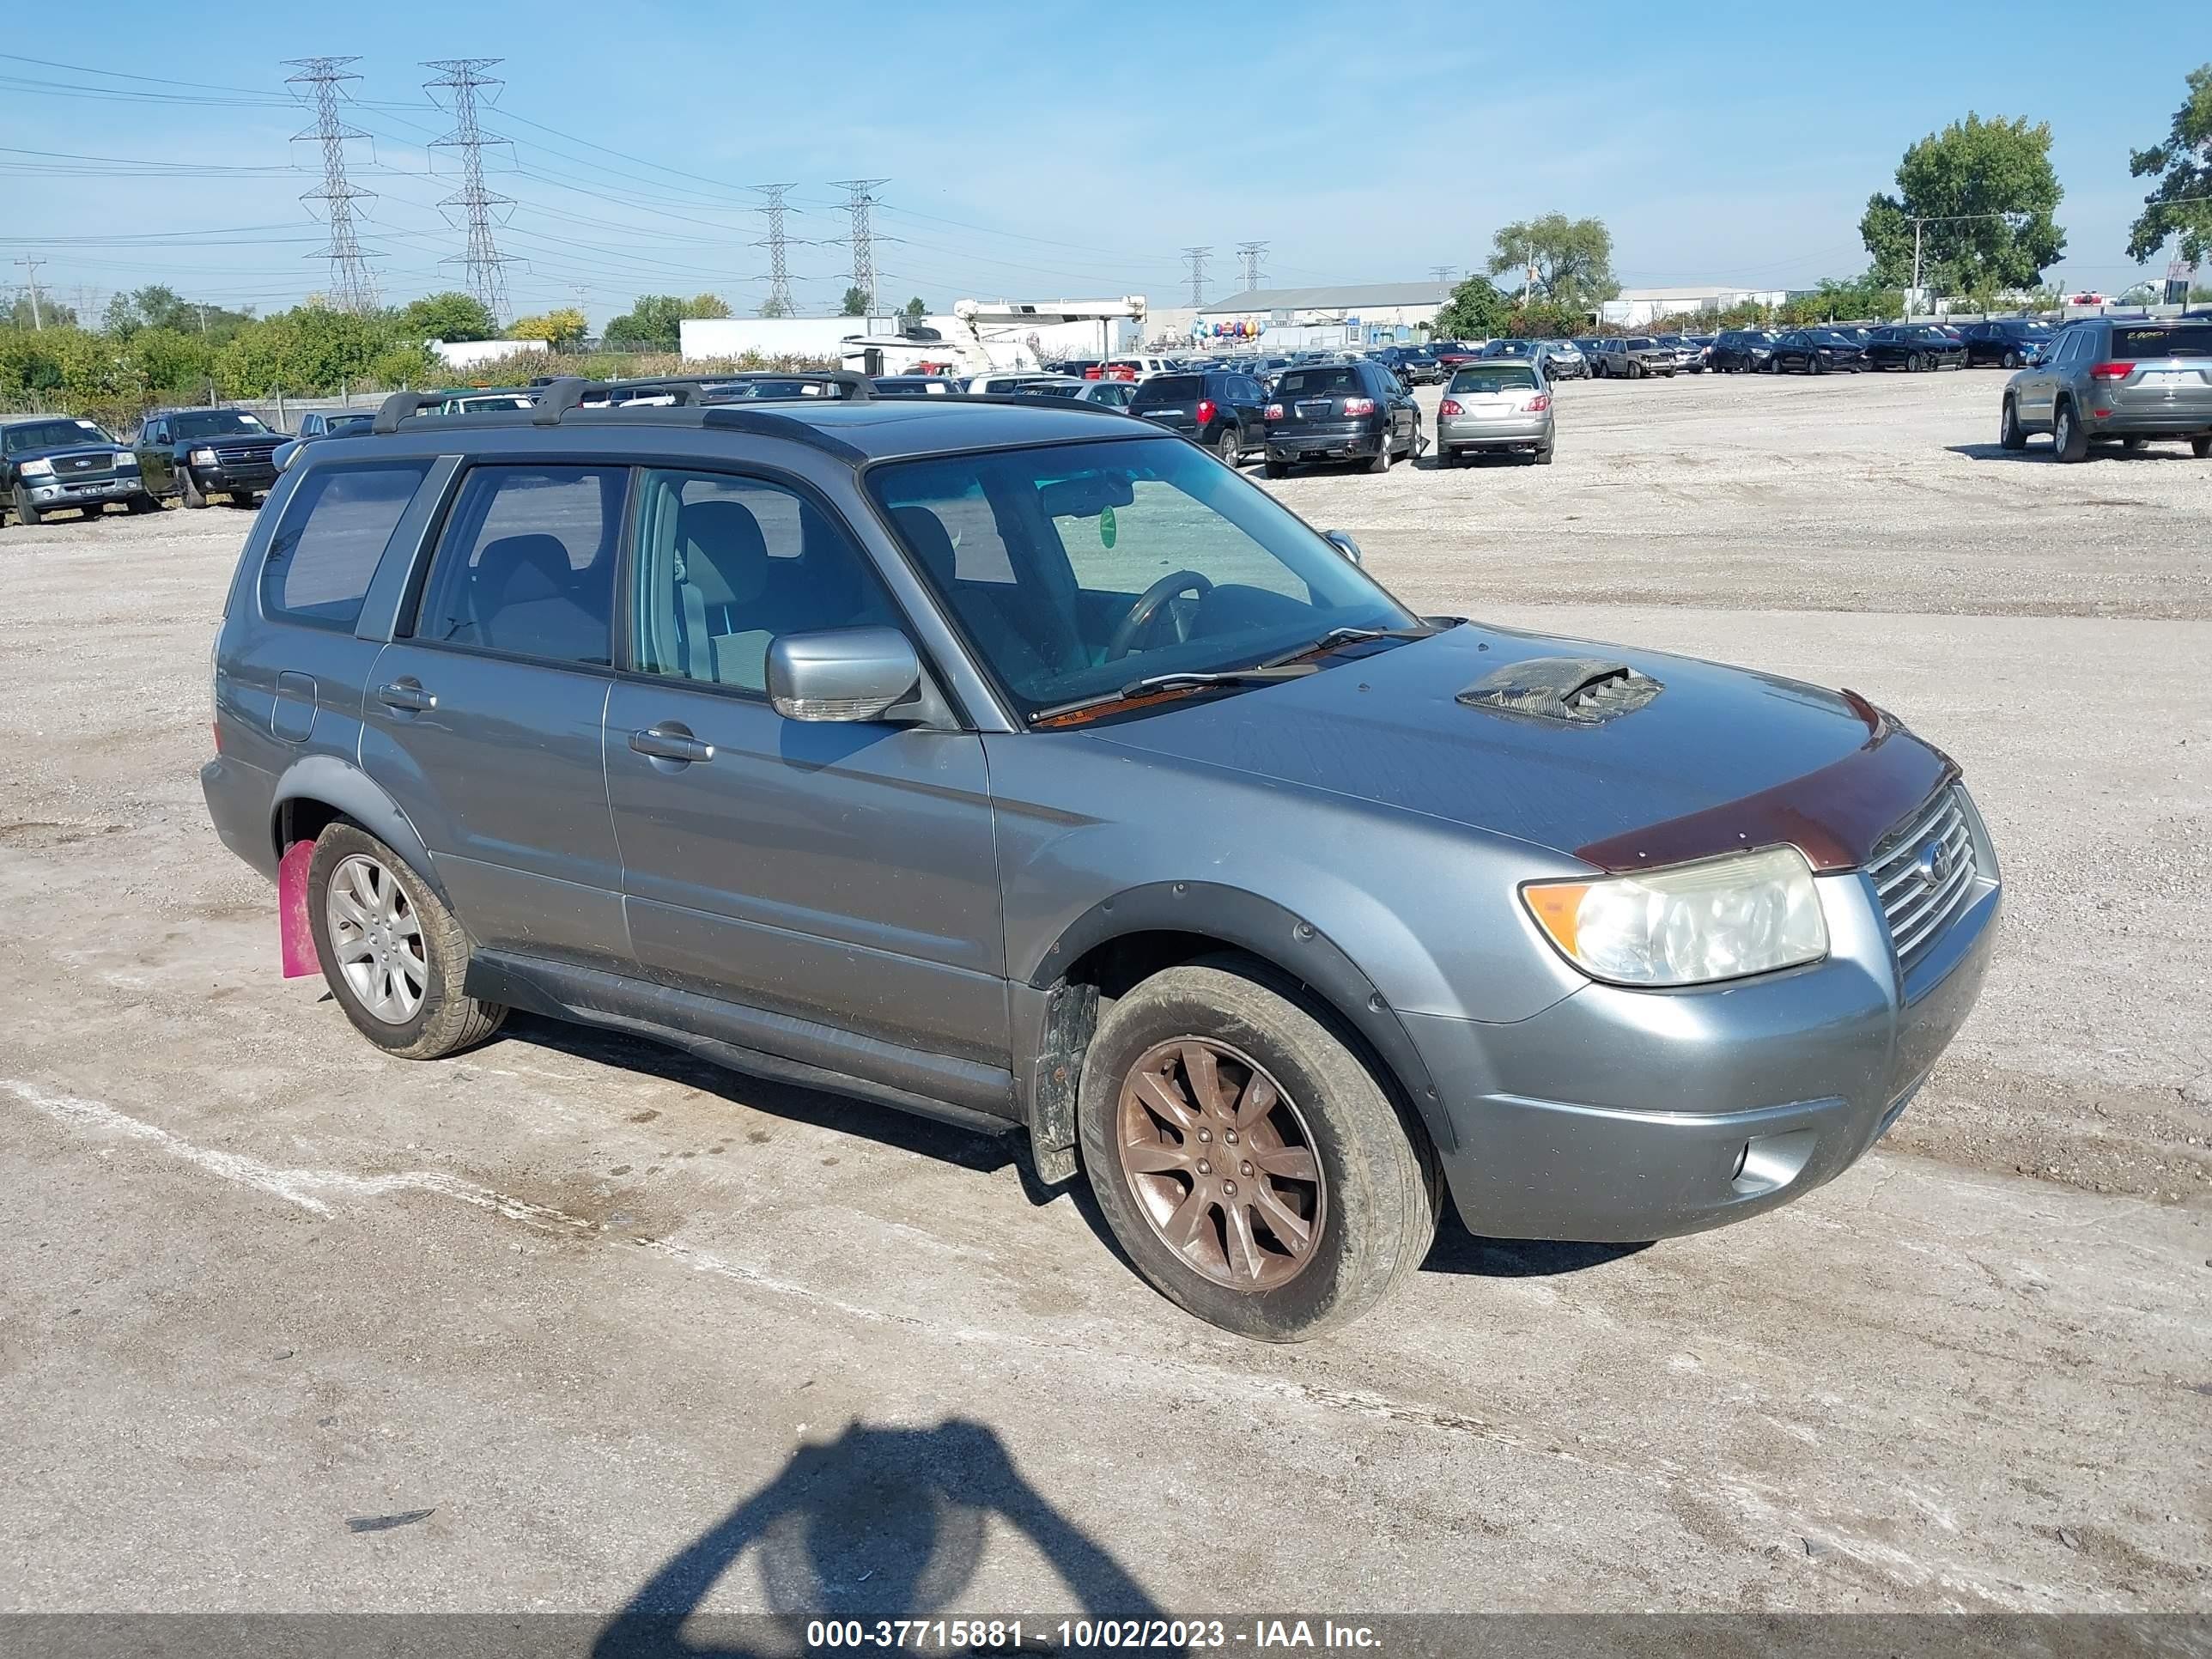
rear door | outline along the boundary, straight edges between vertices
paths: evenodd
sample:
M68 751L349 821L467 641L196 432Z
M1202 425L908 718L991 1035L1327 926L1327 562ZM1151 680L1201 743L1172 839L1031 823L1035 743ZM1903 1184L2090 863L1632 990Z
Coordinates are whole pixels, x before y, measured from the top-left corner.
M619 860L607 806L601 735L611 686L612 595L629 470L603 464L478 465L459 479L416 604L372 669L364 701L362 766L405 811L428 849L463 924L479 944L536 956L626 969L630 963L621 907Z
M981 742L976 733L883 723L795 721L779 714L766 698L767 651L780 634L906 623L848 527L817 497L790 481L735 471L669 468L641 473L624 627L629 669L617 679L608 711L605 762L633 949L648 976L769 1013L753 1042L788 1058L866 1073L869 1064L825 1040L824 1029L969 1063L933 1073L930 1089L982 1109L1006 1109L1003 1079L987 1100L963 1097L981 1066L1003 1067L1007 1060L1003 941L990 800Z

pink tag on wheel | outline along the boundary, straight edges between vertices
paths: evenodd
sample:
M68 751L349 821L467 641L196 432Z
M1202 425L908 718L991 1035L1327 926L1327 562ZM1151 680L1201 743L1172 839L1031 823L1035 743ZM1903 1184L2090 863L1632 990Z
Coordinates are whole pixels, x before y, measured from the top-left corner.
M319 974L320 966L309 917L308 899L308 878L314 843L305 840L294 842L283 855L278 872L280 936L283 977L289 978Z

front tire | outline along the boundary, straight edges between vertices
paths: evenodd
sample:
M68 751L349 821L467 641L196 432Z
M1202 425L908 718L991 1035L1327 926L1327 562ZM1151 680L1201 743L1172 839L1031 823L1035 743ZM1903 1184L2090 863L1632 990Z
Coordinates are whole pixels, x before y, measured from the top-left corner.
M2190 441L2192 456L2199 459L2212 457L2212 435L2193 437Z
M133 515L161 511L161 502L150 494L143 492L127 498L126 511Z
M471 950L465 933L438 896L389 847L352 823L337 821L318 837L310 864L307 897L310 923L327 985L355 1027L377 1046L400 1058L435 1059L475 1046L496 1031L507 1010L468 997L462 989Z
M2020 422L2015 400L2008 396L2003 400L2001 421L2000 446L2003 450L2017 452L2027 448L2027 434Z
M35 527L43 523L43 514L41 510L32 503L26 491L19 484L13 492L13 508L19 523L24 526Z
M1370 1310L1419 1266L1433 1237L1439 1207L1431 1155L1374 1074L1311 1009L1228 958L1167 969L1119 999L1102 1018L1085 1061L1079 1107L1084 1163L1094 1194L1116 1239L1149 1282L1184 1310L1221 1328L1266 1341L1301 1341L1349 1322Z
M189 509L204 509L209 506L209 496L200 489L188 465L179 470L178 476L180 499L183 506Z

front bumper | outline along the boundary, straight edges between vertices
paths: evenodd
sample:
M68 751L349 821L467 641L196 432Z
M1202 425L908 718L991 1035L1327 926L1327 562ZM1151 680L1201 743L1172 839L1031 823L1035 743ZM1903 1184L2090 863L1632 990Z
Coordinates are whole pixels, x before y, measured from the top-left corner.
M195 483L204 493L226 493L245 490L264 491L273 487L279 475L272 457L258 463L236 463L210 467L185 463L179 465L179 472L189 471Z
M1835 1177L1863 1155L1899 1116L1975 1004L1992 953L2002 892L1979 823L1974 827L1987 872L1975 898L1906 975L1899 977L1870 883L1862 872L1820 878L1832 952L1822 963L1741 982L1685 991L1647 992L1590 984L1524 1022L1502 1025L1411 1013L1400 1016L1437 1085L1451 1145L1441 1150L1445 1176L1465 1224L1479 1236L1637 1243L1709 1229L1776 1207Z
M88 478L59 477L37 482L24 480L24 491L34 506L44 507L125 500L144 492L141 477L135 472L114 473Z

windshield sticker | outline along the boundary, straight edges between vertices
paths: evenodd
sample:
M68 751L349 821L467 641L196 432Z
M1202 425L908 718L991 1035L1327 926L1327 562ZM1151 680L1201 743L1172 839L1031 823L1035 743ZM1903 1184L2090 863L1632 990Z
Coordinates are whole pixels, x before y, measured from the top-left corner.
M1109 505L1102 508L1099 521L1099 532L1102 546L1110 550L1115 546L1117 538L1117 526L1114 508Z
M76 423L81 429L97 434L101 432L101 428L94 422L86 420L78 420Z

